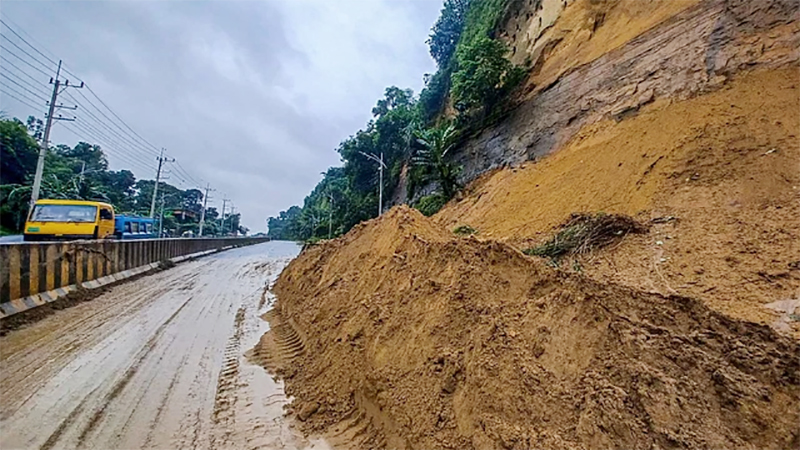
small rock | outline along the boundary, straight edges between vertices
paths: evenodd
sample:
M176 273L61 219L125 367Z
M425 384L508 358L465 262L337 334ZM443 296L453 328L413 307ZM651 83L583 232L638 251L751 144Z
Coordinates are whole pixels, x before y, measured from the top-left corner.
M305 421L309 418L315 413L319 410L320 404L316 402L312 402L304 405L300 410L298 414L298 420Z

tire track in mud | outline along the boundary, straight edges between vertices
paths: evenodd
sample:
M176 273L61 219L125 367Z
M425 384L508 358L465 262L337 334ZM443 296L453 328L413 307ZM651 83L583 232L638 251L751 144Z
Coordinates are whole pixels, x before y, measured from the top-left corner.
M91 302L79 305L59 313L60 319L42 322L21 333L16 333L4 338L0 350L2 361L0 365L0 385L4 386L3 394L6 399L18 399L12 403L4 403L0 416L0 420L7 419L39 389L47 379L46 370L55 371L62 369L82 350L98 343L112 330L116 329L134 318L150 302L168 291L163 282L170 274L165 271L148 277L148 281L138 280L114 287L115 299L106 295ZM42 328L33 339L14 341L18 334L24 334L36 328ZM172 276L182 276L194 268L188 265L174 269ZM29 392L25 397L19 397L19 392ZM200 269L205 264L192 263ZM33 374L29 373L28 368L33 368Z
M253 350L253 360L267 369L279 373L283 372L294 359L305 353L305 341L290 322L284 319L279 310L272 308L261 317L268 322L270 327L269 331L263 335Z
M217 382L216 392L212 414L212 418L214 429L211 440L211 447L216 448L222 444L228 442L235 422L236 384L238 380L239 366L239 359L241 355L241 347L240 343L246 311L246 307L242 306L237 311L234 321L234 331L226 344L223 363Z
M169 325L192 299L190 296L176 310L155 332L136 356L132 365L126 370L121 379L116 382L109 393L101 400L101 406L93 414L88 423L81 432L78 438L78 447L82 447L86 439L95 429L104 416L108 405L113 402L126 386L137 372L140 365L150 353L165 330Z
M16 380L15 385L0 385L0 448L56 448L205 449L307 449L310 444L285 420L283 406L289 403L282 386L261 367L252 364L245 350L253 348L268 326L257 316L271 300L269 286L288 259L279 249L277 257L269 246L256 246L214 255L197 263L191 262L126 285L116 286L93 301L68 309L0 338L4 350L0 356L1 380ZM329 447L313 444L314 450Z

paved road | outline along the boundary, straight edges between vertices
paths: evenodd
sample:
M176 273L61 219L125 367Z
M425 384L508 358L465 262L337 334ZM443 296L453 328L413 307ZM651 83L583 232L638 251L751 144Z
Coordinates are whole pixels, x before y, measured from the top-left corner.
M270 295L262 296L266 284L272 282L285 264L299 251L292 243L272 242L216 254L116 287L96 299L58 313L0 338L0 445L1 449L112 448L139 449L328 449L322 441L308 442L298 435L282 415L282 407L287 401L282 389L261 367L250 364L244 355L269 326L259 318L270 302Z

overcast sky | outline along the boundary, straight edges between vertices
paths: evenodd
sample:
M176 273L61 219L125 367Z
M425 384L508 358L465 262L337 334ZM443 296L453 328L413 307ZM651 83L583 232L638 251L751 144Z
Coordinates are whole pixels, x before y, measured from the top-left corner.
M411 87L418 94L424 73L436 70L424 43L441 7L441 0L277 0L255 1L1 1L0 17L48 56L63 60L69 70L83 79L106 104L140 136L156 147L163 147L197 180L208 181L215 190L210 205L220 208L224 192L243 215L242 222L254 232L266 230L266 218L303 201L327 167L340 164L336 146L367 123L372 108L387 86ZM155 156L135 150L147 163L131 164L110 152L111 169L130 168L138 178L154 178ZM10 117L44 116L44 105L37 111L2 94L0 108ZM79 139L61 123L54 127L51 142L74 145ZM48 79L9 55L4 55L39 81L46 90ZM186 189L195 183L181 178L173 168L168 181ZM0 43L15 54L28 58L3 38ZM120 139L116 143L123 153L133 151ZM19 43L4 26L1 34ZM82 120L97 127L89 116ZM9 69L4 60L0 66Z

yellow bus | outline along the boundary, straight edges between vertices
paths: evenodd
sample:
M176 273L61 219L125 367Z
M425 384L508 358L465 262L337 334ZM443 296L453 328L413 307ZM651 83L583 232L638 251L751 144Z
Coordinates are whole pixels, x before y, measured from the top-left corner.
M95 201L61 200L44 199L37 201L29 214L25 227L24 236L24 241L63 240L92 239L113 238L115 221L113 205Z

